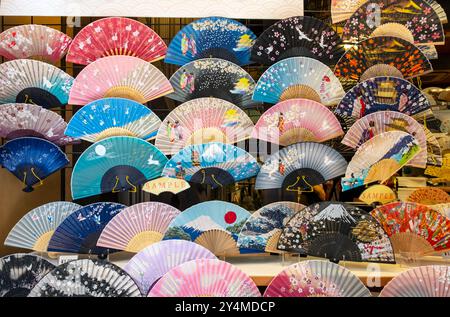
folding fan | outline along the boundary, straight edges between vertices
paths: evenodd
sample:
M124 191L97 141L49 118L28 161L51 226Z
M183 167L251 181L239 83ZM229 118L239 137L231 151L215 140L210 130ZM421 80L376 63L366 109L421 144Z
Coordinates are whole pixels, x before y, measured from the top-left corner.
M250 53L256 37L252 31L244 25L232 19L221 17L207 17L195 21L182 28L175 36L172 40L168 48L165 62L182 66L194 60L213 57L228 60L239 65L245 65L250 64Z
M144 248L163 239L170 222L181 212L179 210L167 204L156 202L144 202L125 208L122 212L109 222L103 230L97 242L97 246L106 247L137 253Z
M358 199L369 205L376 203L386 204L397 200L397 197L394 191L390 188L384 185L373 185L362 192Z
M257 287L250 277L236 267L226 262L215 259L196 259L182 264L172 269L163 276L154 286L150 291L148 297L221 297L225 298L230 297L260 297L261 295Z
M91 145L80 157L77 161L73 169L71 183L72 199L77 199L110 192L115 193L128 190L133 192L137 191L137 187L152 179L159 177L168 159L153 145L141 139L132 137L122 136L117 136L104 139Z
M128 136L138 137L146 140L155 138L156 134L161 122L158 116L145 106L129 99L117 98L107 98L94 101L86 105L75 113L69 122L66 132L67 135L85 140L91 142L95 142L111 136L119 136L123 135Z
M339 265L325 261L315 260L309 260L300 263L296 263L289 266L276 275L265 290L264 297L371 297L371 293L356 275L349 270Z
M232 145L216 142L204 144L194 145L186 147L176 154L172 156L165 166L162 175L164 176L183 179L190 182L204 184L208 184L213 188L221 187L256 176L259 170L259 165L254 157L244 150Z
M66 262L57 267L42 279L37 284L30 292L29 297L142 297L138 287L127 273L114 264L106 261L87 259Z
M256 211L247 219L240 232L238 238L238 246L241 250L241 252L277 252L278 239L285 225L292 216L305 207L304 205L299 204L292 202L276 202L265 206Z
M217 255L231 255L239 253L236 243L239 233L246 220L250 217L250 212L237 205L222 201L209 201L197 204L187 209L177 216L171 223L165 235L164 239L181 239L195 242L205 247Z
M450 203L450 195L446 192L438 188L426 187L417 189L410 194L407 199L408 202L413 202L425 205L432 205L446 203Z
M164 192L169 192L173 194L177 194L191 187L188 182L183 179L178 179L167 177L161 177L154 180L148 182L143 185L142 190L155 195L158 195Z
M213 97L223 99L242 108L253 106L259 103L252 100L252 96L255 86L255 82L251 76L241 67L226 60L215 58L207 58L191 62L179 68L170 78L170 84L174 87L174 92L166 97L182 102L204 97Z
M100 59L86 66L78 75L74 81L70 93L69 104L84 105L101 98L115 97L119 97L133 100L140 103L144 103L171 93L173 89L170 83L163 73L151 64L133 56L108 56Z
M143 295L147 295L152 286L163 276L173 268L190 261L198 259L217 259L208 249L189 241L179 240L169 240L158 242L145 248L131 258L129 262L125 265L124 269L134 280L139 287Z
M345 176L341 181L342 187L344 191L358 187L378 181L382 183L386 181L399 170L406 165L423 150L416 139L411 135L402 131L391 131L378 134L360 146L356 153L348 165Z
M125 55L138 57L148 62L152 62L164 58L167 48L166 44L156 32L144 24L132 19L121 17L110 17L97 20L84 27L75 37L69 48L67 56L67 62L86 65L102 57L116 55Z
M290 99L279 103L271 107L260 117L253 130L252 137L269 142L286 146L300 142L308 141L323 142L340 136L344 134L339 121L328 108L315 101L304 99Z
M199 98L184 103L172 110L162 123L157 134L155 145L165 154L176 154L186 146L214 142L231 143L236 143L249 138L254 124L244 111L227 101L215 98Z
M4 245L34 250L40 252L47 252L48 243L54 231L62 222L65 218L78 209L83 207L79 205L71 202L64 202L53 202L42 205L30 211L20 219L10 232L5 240Z
M27 192L33 191L33 185L39 184L38 186L42 185L45 178L68 165L69 161L66 155L55 145L47 140L31 137L24 137L12 140L0 147L0 164L15 176L26 186L23 190Z
M442 150L440 145L436 137L429 129L424 126L425 134L426 132L427 142L428 164L429 165L441 166L443 162Z
M395 261L392 246L388 236L381 225L372 217L363 210L353 206L337 202L321 202L309 206L301 210L292 217L283 229L278 242L278 249L280 250L327 258L334 262L342 260L360 262L386 262L391 263Z
M55 230L49 242L47 250L51 252L63 252L85 254L93 254L102 255L118 251L112 249L97 247L97 241L102 231L111 219L125 208L126 206L116 203L100 202L85 206L73 212L65 218Z
M435 46L433 45L418 45L419 48L429 60L435 60L439 58L438 52Z
M432 208L432 209L437 211L443 215L450 219L450 203L443 203L441 204L436 204L430 207Z
M69 45L72 40L69 36L55 29L42 25L28 24L13 27L6 30L0 34L0 56L2 56L9 60L30 58L47 61L53 63L57 63L66 53Z
M74 79L66 73L53 65L34 60L24 59L19 59L0 64L0 104L9 103L32 103L47 108L62 107L68 103L69 95Z
M21 254L19 253L10 255L0 258L0 297L26 297L36 284L48 273L53 270L55 266L43 258L36 255L28 254Z

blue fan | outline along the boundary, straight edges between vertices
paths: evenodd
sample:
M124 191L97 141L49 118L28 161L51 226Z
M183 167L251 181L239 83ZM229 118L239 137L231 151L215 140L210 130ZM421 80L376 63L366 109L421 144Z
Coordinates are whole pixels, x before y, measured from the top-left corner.
M118 203L100 202L85 206L69 215L55 230L49 242L47 251L52 252L64 252L84 254L93 254L102 255L114 252L118 250L97 247L97 241L102 231L111 219L127 206Z
M0 148L0 164L16 176L19 180L23 182L25 186L24 191L29 192L33 191L33 185L37 184L42 185L45 178L69 164L67 156L55 144L43 139L31 137L18 138L8 142Z
M181 178L191 182L210 185L214 188L220 187L256 176L259 170L259 165L254 157L244 150L235 146L216 142L205 144L193 145L186 147L170 159L167 163L162 173L165 176L176 178Z
M129 190L133 192L137 191L137 187L152 179L159 177L167 161L167 157L163 154L153 145L141 139L132 137L119 136L105 139L91 145L80 157L75 164L72 175L71 185L72 195L73 199L77 199L110 192L114 193Z
M161 122L158 116L145 106L132 100L120 98L107 98L94 101L86 105L78 111L75 114L71 119L65 132L66 135L85 140L91 142L95 142L108 137L121 135L138 137L146 140L155 138Z
M253 32L244 25L234 20L221 17L209 17L197 20L185 26L178 32L169 45L165 59L165 62L170 64L183 65L197 59L212 57L225 59L239 65L245 65L250 64L250 55L253 44L256 38Z

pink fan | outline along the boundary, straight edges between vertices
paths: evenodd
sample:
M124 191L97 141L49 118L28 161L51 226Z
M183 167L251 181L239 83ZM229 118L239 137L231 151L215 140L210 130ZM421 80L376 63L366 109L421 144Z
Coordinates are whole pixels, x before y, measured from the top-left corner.
M167 46L158 34L153 30L144 24L132 19L120 17L111 17L98 20L91 23L82 29L75 37L69 48L68 54L66 59L69 62L86 65L91 63L98 59L106 56L121 55L135 56L148 62L152 62L164 58L167 50Z

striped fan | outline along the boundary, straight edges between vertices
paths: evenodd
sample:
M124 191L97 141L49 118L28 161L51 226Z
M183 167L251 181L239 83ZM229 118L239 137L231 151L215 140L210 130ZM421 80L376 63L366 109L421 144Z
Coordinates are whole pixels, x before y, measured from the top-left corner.
M44 184L43 180L50 175L65 167L69 162L68 158L57 146L50 142L42 139L31 137L24 137L12 140L0 147L0 164L9 171L25 185L24 191L29 192L33 191L33 186L39 183L39 186Z
M441 204L436 204L430 207L432 208L432 209L437 211L443 215L450 219L450 203L443 203Z
M169 192L173 194L177 194L181 192L190 188L189 183L183 179L179 179L167 177L161 177L154 180L145 183L141 190L155 195L159 195L164 192Z
M408 196L407 201L409 202L413 202L425 205L432 205L446 203L450 203L450 195L446 192L438 188L427 187L423 188L420 188L414 191Z
M226 262L214 259L197 259L182 264L172 269L163 276L154 286L150 291L148 297L221 297L225 298L230 297L260 297L261 295L257 287L250 277L236 267Z
M119 55L125 55L138 57L148 62L152 62L164 58L167 48L166 44L156 32L144 24L132 19L121 17L109 17L94 21L86 26L78 32L69 48L67 56L67 62L79 64L87 65L98 59L106 56Z
M306 141L323 142L340 136L344 133L338 120L328 108L314 101L305 99L290 99L279 103L273 106L261 115L252 132L252 138L255 138L284 146Z
M43 278L39 282L30 292L29 297L141 297L139 289L130 276L120 268L112 263L105 261L86 259L81 260L71 261L57 267Z
M106 138L93 144L86 150L83 153L77 161L73 169L71 183L72 199L77 199L110 192L114 193L128 190L133 192L137 191L137 187L152 179L159 177L168 159L153 145L141 139L124 136Z
M207 17L195 21L182 28L175 36L172 40L168 48L165 62L171 64L184 65L194 60L211 57L220 58L227 60L239 65L245 65L250 64L250 53L256 37L251 30L244 25L232 19L221 17Z
M91 142L96 142L105 138L113 136L119 136L123 135L128 136L138 137L146 140L155 138L156 134L161 122L157 115L145 106L129 99L115 98L106 98L94 101L86 105L75 113L68 125L66 132L67 135L85 140Z
M74 79L66 73L53 65L38 61L26 59L18 59L0 64L0 104L9 103L32 103L47 108L62 107L68 103L69 95Z
M103 230L97 242L97 246L112 248L136 253L148 246L162 240L167 229L172 220L181 212L177 209L167 204L156 202L144 202L125 208L122 212L109 222Z
M100 59L86 66L78 75L74 81L70 93L69 104L84 105L101 98L115 97L119 97L133 100L140 103L145 103L149 101L163 96L172 92L173 88L168 80L161 71L151 64L136 57L128 56L108 56Z
M324 261L313 260L293 264L283 270L276 276L272 280L264 293L264 297L371 297L371 293L364 285L356 275L349 270L336 264Z
M443 162L442 150L440 145L436 137L428 128L424 127L425 133L426 133L427 143L427 150L428 156L427 160L428 160L427 164L430 165L441 166Z
M213 98L200 98L183 103L170 112L161 125L158 132L155 144L164 154L176 154L186 146L214 142L231 143L236 143L249 138L253 127L252 121L243 110L225 100Z
M360 200L369 205L376 203L382 204L386 204L397 200L397 196L394 191L390 188L384 185L373 185L365 190L359 197Z
M71 202L64 202L54 202L42 205L30 211L20 219L10 232L5 240L4 245L34 250L40 252L47 252L48 243L54 231L62 222L65 218L78 209L83 208L79 205Z

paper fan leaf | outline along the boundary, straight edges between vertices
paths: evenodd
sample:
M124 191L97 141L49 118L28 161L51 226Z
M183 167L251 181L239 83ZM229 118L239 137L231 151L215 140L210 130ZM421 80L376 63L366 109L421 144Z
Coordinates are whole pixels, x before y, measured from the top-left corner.
M189 183L183 179L179 179L167 177L161 177L154 180L145 183L142 189L144 191L155 195L159 195L164 192L169 192L173 194L177 194L181 192L190 188Z
M244 111L232 104L224 100L215 98L199 98L184 103L172 110L162 123L157 134L155 145L165 154L175 154L187 146L195 144L204 144L212 142L218 142L231 144L239 142L250 138L253 127L253 123Z
M436 137L429 129L424 126L425 134L426 132L427 141L428 165L439 166L441 166L443 162L442 150L440 145Z
M439 57L438 52L435 46L433 45L420 45L419 48L429 60L437 60Z
M364 191L359 197L360 200L369 205L376 203L386 204L397 200L397 197L394 191L390 188L384 185L374 185L364 190Z
M207 17L195 21L185 26L178 32L172 40L168 48L165 62L182 66L194 60L212 57L228 60L238 65L245 65L250 64L250 53L256 37L251 30L244 25L232 19L220 17Z
M109 17L94 21L86 26L78 32L69 48L67 56L67 62L85 65L88 65L96 60L107 56L124 55L137 57L148 62L152 62L164 58L167 48L166 44L156 32L144 24L132 19L121 17Z
M426 187L417 189L410 194L407 199L408 202L412 202L419 203L425 205L432 205L446 203L450 203L450 195L446 192L438 188Z
M434 210L435 210L445 216L450 219L450 203L444 203L440 204L436 204L430 207Z

